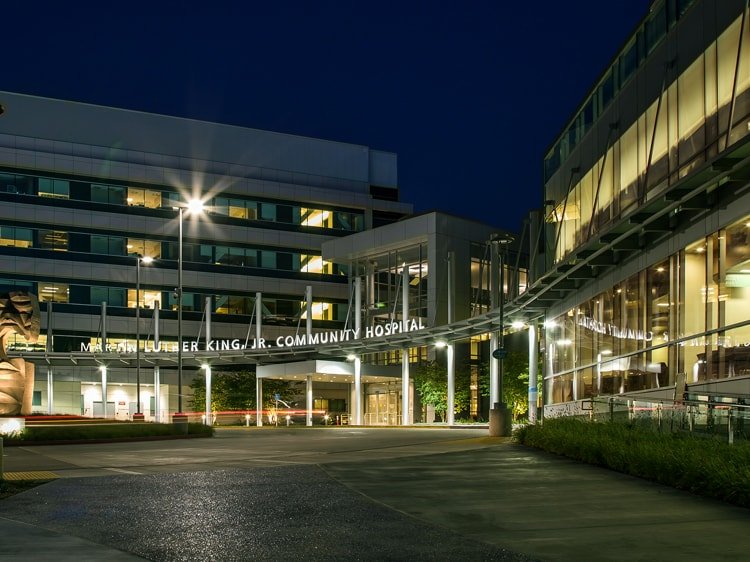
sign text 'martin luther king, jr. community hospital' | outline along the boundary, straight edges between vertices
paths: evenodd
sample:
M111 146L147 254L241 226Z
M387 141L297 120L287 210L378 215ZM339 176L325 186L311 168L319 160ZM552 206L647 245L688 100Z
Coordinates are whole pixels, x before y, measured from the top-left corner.
M361 330L348 329L314 333L280 336L271 341L265 338L254 338L244 341L237 339L221 339L211 340L207 345L197 340L189 340L183 341L183 351L189 352L202 350L213 351L231 351L275 348L302 347L340 343L360 339L360 334L364 338L385 337L401 333L417 331L425 328L421 318L403 322L393 322L365 328L363 334ZM92 352L96 353L107 352L130 353L136 351L134 344L130 342L107 343L105 350L100 343L83 342L81 346L81 352ZM144 349L145 353L168 352L176 352L178 347L177 342L160 342L158 346L151 342L145 342Z

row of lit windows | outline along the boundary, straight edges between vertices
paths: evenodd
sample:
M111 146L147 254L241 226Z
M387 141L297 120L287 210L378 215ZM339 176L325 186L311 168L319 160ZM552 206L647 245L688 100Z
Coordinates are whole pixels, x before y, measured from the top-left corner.
M750 31L741 27L742 17L735 20L715 41L666 88L661 100L657 99L625 130L608 146L606 151L590 169L581 171L568 193L569 179L560 174L545 185L545 200L555 200L556 205L546 219L554 225L554 260L559 261L639 203L648 192L677 182L704 161L750 133L746 124L750 111ZM729 128L730 115L734 121Z
M678 373L684 374L688 384L750 374L750 216L689 245L683 250L643 270L548 322L546 332L547 384L552 402L563 402L605 394L615 394L662 387L674 384Z
M106 302L108 307L120 307L135 308L136 300L136 290L129 288L81 285L47 281L35 283L0 279L0 291L10 291L25 290L37 294L41 302L90 305L100 305ZM263 317L273 322L284 324L289 320L306 319L306 302L300 298L280 298L262 297ZM232 314L249 315L254 314L255 298L247 296L227 295L212 295L212 309L218 314ZM141 288L139 297L141 308L154 308L158 302L160 309L177 310L177 299L174 292ZM318 301L312 301L312 316L314 320L325 320L342 321L346 320L347 308L346 304ZM203 294L184 292L183 297L183 311L202 311L205 306Z
M58 251L71 251L119 256L135 255L146 256L156 259L176 260L178 251L177 243L115 236L87 234L53 230L8 226L0 226L0 245L19 248L35 248ZM322 259L321 255L233 246L184 243L183 248L183 260L189 262L259 268L322 274L345 273L345 266L338 266Z
M669 30L684 14L694 0L667 0L652 8L648 17L626 45L602 78L590 97L586 100L568 128L557 141L544 160L545 181L547 181L567 158L576 146L593 125L622 88L632 77L638 68L653 51Z
M177 192L137 187L111 185L41 177L20 174L0 173L0 192L13 193L46 197L87 201L107 204L140 207L156 209L172 209L182 204L183 196ZM355 232L364 230L364 214L360 212L352 212L308 207L299 205L217 196L204 202L207 214L256 221L264 221L319 228L332 229Z

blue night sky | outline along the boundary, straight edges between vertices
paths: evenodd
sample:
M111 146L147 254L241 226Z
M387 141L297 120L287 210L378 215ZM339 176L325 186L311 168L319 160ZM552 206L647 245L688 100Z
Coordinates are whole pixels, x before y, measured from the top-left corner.
M431 1L323 2L208 2L186 10L190 3L164 2L10 2L3 6L3 59L0 89L356 143L398 153L401 199L414 204L416 211L441 210L516 230L529 209L541 205L542 159L546 150L615 53L648 10L649 0L572 0L568 2Z

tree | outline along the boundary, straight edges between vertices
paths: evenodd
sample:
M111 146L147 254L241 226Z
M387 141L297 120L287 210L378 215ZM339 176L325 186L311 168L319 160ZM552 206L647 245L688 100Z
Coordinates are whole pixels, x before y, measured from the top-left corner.
M422 404L432 406L443 421L447 419L447 368L435 361L417 366L413 379L415 388L419 393ZM455 377L454 413L459 413L468 409L470 401L470 372L466 367L456 370Z
M256 377L254 372L248 371L229 372L225 371L214 371L212 378L212 411L219 411L256 410ZM277 393L287 396L291 388L288 382L275 380L263 379L263 398L260 409L273 403L272 397ZM191 382L190 386L193 391L191 406L194 411L202 411L205 406L205 375L199 375Z
M505 402L511 406L514 418L517 419L526 415L528 411L528 387L529 381L528 358L528 354L522 351L513 350L508 352L503 364L504 370L503 385ZM541 365L539 363L537 377L541 374Z

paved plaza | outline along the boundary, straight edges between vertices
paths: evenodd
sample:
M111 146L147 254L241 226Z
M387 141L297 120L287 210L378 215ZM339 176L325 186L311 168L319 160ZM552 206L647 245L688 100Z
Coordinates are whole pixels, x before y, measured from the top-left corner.
M515 445L506 440L486 437L486 430L325 428L299 429L220 429L214 439L6 448L5 469L12 474L24 471L53 472L58 479L0 502L0 558L11 560L244 560L706 560L742 560L750 550L750 511Z

